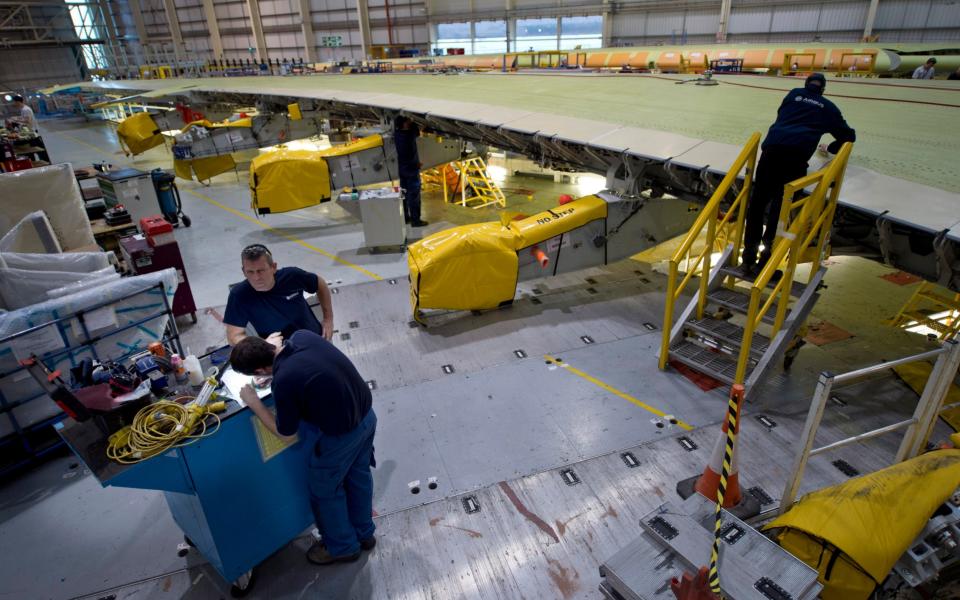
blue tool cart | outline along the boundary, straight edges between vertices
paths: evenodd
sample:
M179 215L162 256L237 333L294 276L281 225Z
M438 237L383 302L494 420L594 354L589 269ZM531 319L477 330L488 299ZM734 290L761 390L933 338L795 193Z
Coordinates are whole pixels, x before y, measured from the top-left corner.
M254 584L256 566L311 526L313 518L309 503L306 463L315 443L314 435L301 430L297 441L286 447L266 431L253 412L230 399L218 430L213 434L138 463L124 465L109 460L106 455L106 439L91 422L78 423L70 419L57 425L62 437L103 485L162 491L175 521L183 531L187 542L194 546L226 581L233 583L232 594L238 598L248 593Z

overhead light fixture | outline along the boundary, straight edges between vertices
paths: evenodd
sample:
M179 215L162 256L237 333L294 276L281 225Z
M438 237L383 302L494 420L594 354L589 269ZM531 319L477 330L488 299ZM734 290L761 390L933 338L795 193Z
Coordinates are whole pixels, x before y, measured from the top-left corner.
M7 94L4 96L4 100L7 102L12 102L13 98L13 96L9 94Z

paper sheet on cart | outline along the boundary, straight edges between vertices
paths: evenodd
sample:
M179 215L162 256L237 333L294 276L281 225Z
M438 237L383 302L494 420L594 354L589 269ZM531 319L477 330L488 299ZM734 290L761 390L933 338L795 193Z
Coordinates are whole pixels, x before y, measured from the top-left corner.
M221 395L225 396L236 401L241 407L246 406L240 396L240 391L246 384L251 384L253 380L253 376L243 375L229 367L224 373L221 380L225 389L221 391ZM258 397L262 399L269 395L271 391L269 387L257 390Z

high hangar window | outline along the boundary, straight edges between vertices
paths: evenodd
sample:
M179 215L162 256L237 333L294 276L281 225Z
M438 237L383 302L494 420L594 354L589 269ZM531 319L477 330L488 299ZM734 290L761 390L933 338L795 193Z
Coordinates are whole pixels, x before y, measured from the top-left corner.
M474 26L475 36L473 53L478 54L482 54L503 53L507 51L506 42L506 21L477 21Z
M582 48L602 48L602 18L599 14L592 16L584 16L562 17L561 26L560 49L572 49L578 46Z
M470 25L467 21L460 23L439 23L437 26L437 37L435 48L439 54L447 54L447 48L457 48L464 49L465 53L471 53L471 40Z
M80 40L95 40L102 37L97 26L95 16L96 4L89 3L82 0L67 0L70 16L77 35ZM91 69L105 68L109 66L102 44L80 42L86 66Z
M558 50L558 35L557 27L558 23L556 18L534 18L532 19L518 19L516 23L516 50L521 52L526 51Z

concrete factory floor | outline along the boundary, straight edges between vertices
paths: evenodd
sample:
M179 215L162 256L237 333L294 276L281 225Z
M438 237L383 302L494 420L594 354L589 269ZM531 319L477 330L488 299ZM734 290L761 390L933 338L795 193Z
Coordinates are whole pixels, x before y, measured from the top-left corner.
M493 312L439 314L429 328L411 325L405 254L372 254L363 249L361 225L334 204L257 220L250 210L245 173L218 176L209 187L178 181L193 227L176 231L200 313L198 325L180 320L185 342L197 354L224 341L218 317L229 285L241 279L237 255L244 244L266 243L280 263L319 272L334 287L335 343L354 360L365 379L377 381L373 401L379 417L374 501L379 546L355 564L321 568L308 564L302 553L312 542L308 531L259 566L250 598L597 598L598 565L639 534L639 517L675 495L676 481L701 471L712 450L726 406L724 387L706 392L674 370L658 371L655 356L660 344L665 280L657 265L635 260L521 285L514 306ZM72 456L54 459L0 488L0 545L7 550L0 564L0 600L31 598L217 598L229 596L229 587L195 550L180 558L176 548L183 540L160 492L102 487ZM742 483L769 497L763 509L772 509L782 493L818 373L827 368L838 373L934 347L925 337L883 325L914 291L884 265L861 258L833 257L814 317L851 335L802 349L789 372L777 370L747 411L739 448ZM817 443L826 443L909 416L917 396L890 374L837 391L844 403L830 403ZM47 121L40 124L53 159L81 165L104 160L147 170L171 161L161 148L130 161L118 153L108 125ZM862 473L889 465L900 439L895 433L811 459L802 492L847 479L831 462L841 458ZM508 176L509 209L530 214L555 203L558 194L580 195L597 189L591 180L576 186ZM434 192L425 196L425 234L465 222L497 219L496 212L447 205ZM409 482L437 477L437 488L411 493ZM558 473L572 468L582 483L568 486ZM472 495L481 511L466 515L462 501ZM632 451L640 465L629 469L620 455ZM943 439L951 430L939 422L933 439Z

